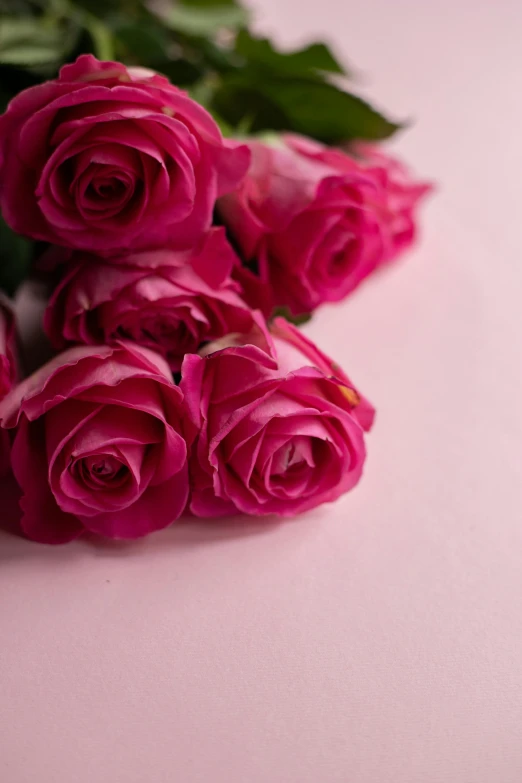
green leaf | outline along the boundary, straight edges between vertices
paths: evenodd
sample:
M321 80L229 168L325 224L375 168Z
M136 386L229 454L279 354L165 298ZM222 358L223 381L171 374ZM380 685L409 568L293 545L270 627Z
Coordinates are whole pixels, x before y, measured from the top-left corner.
M9 101L17 95L21 91L30 87L41 80L38 75L35 76L32 71L37 67L29 68L21 68L16 66L4 65L0 64L0 114L4 111ZM44 66L39 66L40 69L51 68L56 69L56 63ZM0 259L1 257L1 247L0 249Z
M344 74L345 71L324 43L314 43L300 50L284 53L277 51L269 39L253 37L247 30L243 29L238 34L236 41L236 52L250 62L277 72L299 75L309 72L326 72Z
M272 82L265 85L264 92L278 105L285 108L295 131L327 141L340 141L348 139L381 140L387 138L399 129L400 125L390 121L359 97L343 91L331 84L309 82L299 79L277 83Z
M192 38L191 45L201 58L201 60L207 70L220 73L228 73L232 71L236 71L242 64L241 60L232 49L220 46L215 43L209 38Z
M0 88L0 113L4 113L9 103L13 96L13 95L5 91L4 89Z
M18 286L28 274L32 260L33 248L33 243L25 238L18 235L9 228L0 215L0 244L1 250L0 273L0 289L4 290L8 295L12 296L16 290Z
M71 16L89 33L93 46L93 52L98 59L111 61L115 59L114 40L111 29L99 18L87 11L78 8Z
M127 19L123 19L112 26L113 33L116 39L118 47L118 55L121 49L124 57L129 58L143 66L148 66L150 62L154 61L158 62L167 57L166 51L169 43L168 34L160 27L151 28L150 26L137 22L133 22Z
M303 50L291 53L290 57L295 65L303 69L311 69L344 75L349 75L346 66L340 64L327 45L320 42L316 42L303 49Z
M203 72L200 66L193 63L184 58L179 59L157 62L153 60L148 61L146 65L151 68L168 77L173 84L186 88L190 87L196 83L201 79Z
M66 50L64 39L64 30L57 25L53 26L46 25L36 18L32 17L5 17L0 19L0 64L16 66L37 66L59 61Z
M303 325L309 322L312 318L312 314L308 313L296 315L292 314L292 313L287 306L283 306L275 309L271 317L271 320L277 317L283 317L287 321L297 326Z
M257 73L245 69L242 73L233 75L226 79L215 97L215 107L229 123L237 126L245 115L253 117L251 129L255 132L266 130L290 130L329 143L335 143L352 139L379 140L387 138L400 128L399 124L390 121L361 98L343 91L329 83L299 77L260 79Z
M21 16L31 14L32 10L30 0L0 0L0 14L5 15Z
M192 98L204 107L208 107L212 102L216 87L216 81L212 78L204 78L190 87L189 93Z
M187 35L204 37L213 35L221 29L237 29L248 22L248 12L243 8L230 3L226 3L203 5L192 5L176 4L166 7L155 0L150 0L148 7L151 12L157 16L171 29Z
M233 128L243 128L247 122L251 133L265 130L277 130L291 129L291 123L286 112L254 85L238 83L235 79L226 79L215 92L210 107L212 111L217 111Z
M25 45L17 46L16 49L0 51L0 63L4 64L30 66L46 64L56 59L56 51L54 46L36 45Z
M127 0L73 0L74 6L80 10L84 10L99 17L103 17L112 12L116 12L125 7L123 3L127 4L127 7L133 4ZM49 4L50 0L43 0L39 0L45 4ZM67 5L69 5L69 0L66 0ZM56 0L51 0L52 1L56 2Z

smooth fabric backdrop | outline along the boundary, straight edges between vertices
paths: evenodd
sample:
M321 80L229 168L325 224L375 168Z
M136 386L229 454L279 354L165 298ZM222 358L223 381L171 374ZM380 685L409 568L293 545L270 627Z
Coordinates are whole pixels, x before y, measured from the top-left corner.
M3 783L401 783L519 783L522 779L522 234L522 47L522 5L516 0L437 0L320 0L259 0L259 28L276 31L285 45L327 35L358 70L359 88L398 116L416 123L392 145L423 175L439 180L439 192L425 208L423 242L405 262L365 286L345 305L324 308L306 331L335 356L378 407L378 419L370 438L366 477L358 489L339 503L281 526L221 523L183 525L137 544L96 546L83 541L55 550L0 535L0 778Z

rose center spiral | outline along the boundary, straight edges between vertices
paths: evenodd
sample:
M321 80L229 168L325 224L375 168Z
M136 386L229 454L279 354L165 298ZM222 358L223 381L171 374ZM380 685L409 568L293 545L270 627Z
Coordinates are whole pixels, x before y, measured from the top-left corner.
M114 483L124 479L128 469L117 459L110 455L97 455L84 458L81 462L80 472L85 482L91 486L100 486Z

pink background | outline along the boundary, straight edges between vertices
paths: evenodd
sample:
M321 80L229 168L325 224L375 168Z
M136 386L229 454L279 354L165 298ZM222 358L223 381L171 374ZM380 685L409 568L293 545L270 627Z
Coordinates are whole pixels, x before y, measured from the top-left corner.
M0 536L0 778L3 783L400 783L519 783L522 779L522 259L521 219L522 77L522 7L517 0L439 0L434 4L410 0L320 0L261 0L259 28L277 29L284 44L327 34L358 68L361 88L416 125L393 145L422 173L440 180L440 191L426 209L424 241L407 262L365 287L347 305L323 310L308 332L342 363L379 408L365 480L357 490L336 505L279 527L185 524L138 544L94 546L86 541L53 550L7 536Z

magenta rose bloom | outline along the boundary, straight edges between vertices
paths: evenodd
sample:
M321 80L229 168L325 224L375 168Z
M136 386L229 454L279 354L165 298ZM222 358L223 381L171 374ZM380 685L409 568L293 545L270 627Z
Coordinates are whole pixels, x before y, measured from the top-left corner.
M0 401L5 397L15 383L17 375L17 364L15 356L15 319L10 303L0 292ZM8 433L0 428L0 477L8 473L10 462L10 446Z
M86 531L113 538L136 538L169 525L183 512L188 499L187 442L187 423L182 392L172 382L169 369L163 359L147 349L129 344L113 347L76 347L58 356L12 390L0 405L0 419L4 428L13 428L12 469L23 494L21 501L23 531L29 538L46 543L65 543Z
M252 325L251 311L239 296L239 286L230 277L230 272L236 261L236 256L227 241L223 229L212 229L198 246L189 252L164 249L140 251L113 258L109 261L77 251L73 253L65 267L65 274L49 302L44 321L46 332L54 346L60 349L70 343L111 344L122 339L131 340L155 350L165 357L173 371L179 371L185 353L196 352L203 343L232 333L249 331Z
M245 265L238 275L251 306L259 307L267 314L276 306L286 306L295 314L309 313L322 303L341 300L378 267L396 257L399 252L413 242L415 235L415 210L418 202L431 186L413 181L399 163L366 147L358 147L357 158L304 137L286 135L272 145L256 141L250 143L252 160L248 175L237 191L222 198L219 203L220 214L241 252Z
M187 247L208 229L216 198L238 186L249 164L248 148L224 141L216 124L208 112L162 76L143 68L128 68L117 62L100 62L91 55L83 55L73 64L62 67L58 79L29 88L15 97L0 120L0 205L4 218L15 231L43 241L105 253L123 249L156 246L169 243Z
M191 461L192 513L204 517L243 512L247 514L291 516L337 498L352 488L360 478L365 458L364 430L371 428L374 409L357 391L345 375L295 328L282 319L275 319L271 338L261 329L243 338L236 336L205 347L205 356L188 355L183 362L181 384L193 423L198 432Z

